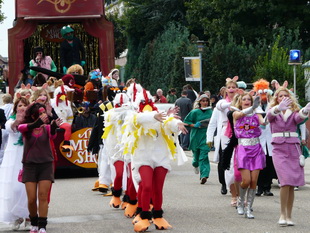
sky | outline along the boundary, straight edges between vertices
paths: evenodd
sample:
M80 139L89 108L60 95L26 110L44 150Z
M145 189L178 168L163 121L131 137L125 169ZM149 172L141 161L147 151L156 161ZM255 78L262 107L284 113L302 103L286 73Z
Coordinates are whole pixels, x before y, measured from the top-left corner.
M3 57L8 57L8 29L13 27L13 21L15 17L15 0L3 0L3 3L1 8L1 12L3 12L6 19L0 23L0 55Z

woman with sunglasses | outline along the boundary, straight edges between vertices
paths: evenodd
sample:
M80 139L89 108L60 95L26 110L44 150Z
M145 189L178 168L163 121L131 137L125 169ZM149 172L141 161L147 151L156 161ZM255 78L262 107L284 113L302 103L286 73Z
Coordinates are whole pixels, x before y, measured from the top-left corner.
M34 58L29 62L29 66L35 66L47 69L52 71L55 72L57 71L57 68L54 62L50 56L46 56L44 53L44 52L43 48L38 46L34 48ZM30 75L33 75L31 76L36 77L37 73L36 71L30 69ZM45 77L46 81L48 79L48 75L46 74L41 74Z

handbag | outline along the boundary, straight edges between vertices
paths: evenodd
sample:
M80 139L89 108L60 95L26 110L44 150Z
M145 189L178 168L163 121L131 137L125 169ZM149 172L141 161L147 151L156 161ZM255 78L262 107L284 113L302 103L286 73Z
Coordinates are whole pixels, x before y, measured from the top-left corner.
M21 182L22 182L23 174L23 169L20 169L19 172L18 177L18 181Z

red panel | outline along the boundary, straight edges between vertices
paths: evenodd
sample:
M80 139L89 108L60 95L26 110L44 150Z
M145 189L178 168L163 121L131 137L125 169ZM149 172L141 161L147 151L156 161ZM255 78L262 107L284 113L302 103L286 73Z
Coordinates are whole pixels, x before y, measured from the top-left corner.
M75 16L96 15L103 15L103 9L104 0L17 0L16 6L17 12L17 17L41 17L64 16Z

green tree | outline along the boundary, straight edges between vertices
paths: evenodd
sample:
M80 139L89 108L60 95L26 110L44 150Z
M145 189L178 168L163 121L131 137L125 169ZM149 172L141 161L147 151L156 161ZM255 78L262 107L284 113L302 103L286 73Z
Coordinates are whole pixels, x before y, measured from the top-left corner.
M265 38L268 44L273 41L273 34L278 32L282 27L289 29L299 28L300 33L303 39L303 47L309 47L309 38L308 34L310 25L310 8L307 0L296 1L292 0L271 0L267 1L245 0L192 0L185 3L187 9L187 19L189 23L189 29L191 30L202 32L207 40L211 40L219 38L227 41L229 33L233 36L239 44L244 40L248 43L256 44L257 39Z
M184 25L185 17L185 13L184 0L128 0L123 2L125 2L126 10L124 14L125 21L124 22L126 34L128 41L128 52L125 77L126 79L132 76L132 74L138 61L139 56L146 44L151 41L160 33L161 33L169 22L178 22Z
M154 40L150 41L141 51L137 64L132 76L138 79L144 87L148 89L153 93L159 88L163 89L166 94L170 87L176 87L180 90L182 86L186 84L184 76L183 57L193 55L193 47L189 40L189 31L184 27L177 23L169 23L166 27L165 31L157 36Z
M282 85L283 82L287 80L289 84L289 88L293 88L294 83L293 76L294 78L293 70L293 66L289 66L288 63L289 57L288 53L289 49L279 46L282 37L278 34L277 38L272 47L266 54L260 57L255 65L255 70L256 74L253 81L258 79L263 78L269 81L275 79ZM296 66L296 90L300 100L300 104L304 104L305 86L306 80L304 79L304 75L303 70L300 66Z
M0 0L0 24L5 18L4 13L2 11L3 0Z

